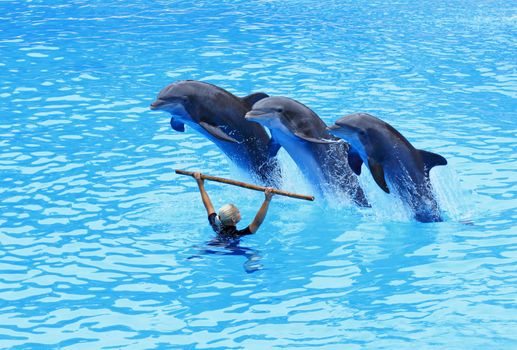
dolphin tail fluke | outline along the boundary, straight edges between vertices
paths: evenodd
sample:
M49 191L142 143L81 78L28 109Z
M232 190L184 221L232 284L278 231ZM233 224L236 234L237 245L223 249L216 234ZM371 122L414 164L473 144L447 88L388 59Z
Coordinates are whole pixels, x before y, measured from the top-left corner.
M256 92L258 93L253 93L249 95L242 98L241 98L248 107L250 110L254 104L258 101L265 98L269 97L270 96L262 92Z
M447 160L442 156L438 154L422 150L419 150L420 154L425 165L426 173L428 175L431 168L435 166L446 165L447 165Z
M205 122L201 122L198 124L209 133L218 139L225 141L236 143L238 143L238 141L233 138L225 133L222 129L216 126L211 125Z
M384 192L389 193L390 193L390 191L385 180L384 173L384 171L382 165L372 159L368 159L368 166L376 183Z

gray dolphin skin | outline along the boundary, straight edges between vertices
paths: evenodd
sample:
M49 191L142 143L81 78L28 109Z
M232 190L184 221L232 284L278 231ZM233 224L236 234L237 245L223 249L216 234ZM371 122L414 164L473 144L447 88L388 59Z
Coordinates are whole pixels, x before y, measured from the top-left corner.
M335 136L344 139L351 145L349 153L349 163L355 173L360 175L362 163L367 166L378 186L387 193L396 192L413 211L415 219L421 222L433 222L442 221L439 207L434 196L428 173L433 166L448 164L446 159L440 155L417 149L399 132L389 124L371 115L363 113L358 113L346 116L336 121L334 126L329 127L329 132Z
M281 147L285 149L312 185L318 190L320 194L333 193L337 190L347 194L358 204L362 206L368 206L366 198L356 176L349 167L347 157L348 144L338 141L327 132L325 123L311 109L296 101L286 97L269 97L260 100L254 104L252 110L246 114L246 119L261 124L269 129L272 135L269 147L269 157L275 156Z
M261 93L256 93L240 98L221 88L204 82L189 80L174 82L162 89L157 98L149 107L153 110L162 110L171 113L170 125L173 129L179 132L185 132L185 124L212 141L235 164L255 177L264 184L270 186L276 186L280 179L280 169L277 159L268 157L267 151L270 138L264 128L258 124L247 121L244 117L254 103L268 95Z

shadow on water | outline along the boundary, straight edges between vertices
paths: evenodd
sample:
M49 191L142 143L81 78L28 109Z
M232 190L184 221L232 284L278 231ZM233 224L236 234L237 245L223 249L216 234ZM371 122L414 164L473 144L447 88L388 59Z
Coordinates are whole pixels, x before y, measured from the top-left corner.
M242 256L247 259L243 265L244 270L248 273L252 273L256 271L261 270L263 266L260 262L261 258L258 251L247 247L240 246L240 239L229 240L221 237L217 237L207 242L206 242L204 246L195 246L199 251L200 254L193 255L187 258L187 260L201 259L207 255L230 256Z

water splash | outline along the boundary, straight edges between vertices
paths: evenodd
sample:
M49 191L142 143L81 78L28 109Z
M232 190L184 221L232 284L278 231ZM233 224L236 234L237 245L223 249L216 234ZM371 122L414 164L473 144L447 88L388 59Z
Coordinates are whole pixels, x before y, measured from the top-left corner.
M444 219L447 220L457 221L467 223L471 222L475 217L474 194L463 188L459 177L456 171L450 166L446 166L444 167L436 167L431 170L430 175L431 182L436 196L437 201L445 217Z

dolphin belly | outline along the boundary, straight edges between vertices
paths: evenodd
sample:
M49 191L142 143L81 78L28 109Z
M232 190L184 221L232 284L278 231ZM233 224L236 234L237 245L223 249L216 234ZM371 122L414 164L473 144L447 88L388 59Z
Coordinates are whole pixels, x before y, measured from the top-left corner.
M336 190L350 195L357 204L367 206L367 201L360 187L356 178L354 178L355 182L350 180L349 175L352 176L351 172L347 175L342 172L347 170L337 166L340 163L331 158L337 155L329 154L330 150L327 145L317 145L303 141L293 140L289 138L280 138L280 142L301 171L310 184L317 190L320 195L324 195L332 193ZM360 193L356 193L356 188L360 188Z
M319 195L323 193L324 184L326 179L322 171L320 159L317 159L309 144L306 143L293 138L286 135L273 133L275 138L282 146L293 160L305 177L319 192Z
M215 144L236 166L255 177L261 182L268 186L278 187L281 175L280 172L280 167L276 158L267 159L267 144L256 138L253 140L247 139L236 143L220 140L195 123L189 123L188 125Z

